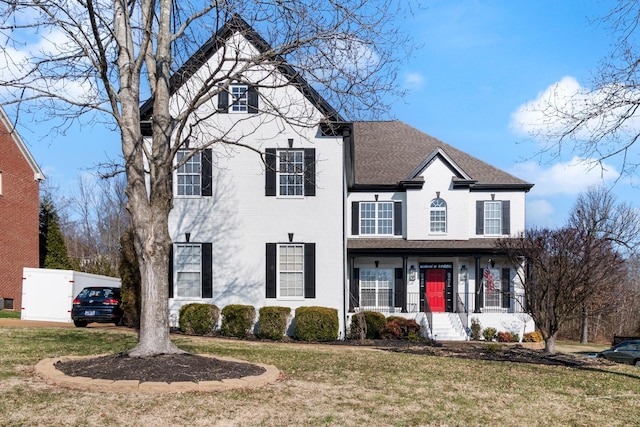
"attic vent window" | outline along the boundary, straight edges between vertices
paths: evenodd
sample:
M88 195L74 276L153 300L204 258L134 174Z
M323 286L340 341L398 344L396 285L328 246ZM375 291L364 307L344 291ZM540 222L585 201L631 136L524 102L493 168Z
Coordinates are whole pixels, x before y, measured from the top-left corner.
M248 112L248 85L231 85L232 105L232 112Z

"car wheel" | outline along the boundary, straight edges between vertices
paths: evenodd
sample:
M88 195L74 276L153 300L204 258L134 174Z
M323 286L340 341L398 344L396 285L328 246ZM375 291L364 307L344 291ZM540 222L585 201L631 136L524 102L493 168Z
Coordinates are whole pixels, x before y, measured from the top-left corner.
M77 320L73 320L74 324L77 327L86 327L88 323L89 322Z
M637 367L640 367L640 359L638 359L634 361L634 365Z

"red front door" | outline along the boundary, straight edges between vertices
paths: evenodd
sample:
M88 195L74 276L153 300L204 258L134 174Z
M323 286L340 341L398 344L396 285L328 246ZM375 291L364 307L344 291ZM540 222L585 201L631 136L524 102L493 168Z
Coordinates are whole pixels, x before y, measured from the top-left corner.
M426 297L432 312L445 312L445 297L444 293L445 285L445 269L426 269Z

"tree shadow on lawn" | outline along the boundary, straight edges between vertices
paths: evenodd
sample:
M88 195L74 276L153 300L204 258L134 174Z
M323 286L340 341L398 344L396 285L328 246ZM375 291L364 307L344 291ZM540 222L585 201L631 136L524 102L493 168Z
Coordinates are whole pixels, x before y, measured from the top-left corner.
M494 343L474 343L466 342L452 343L439 343L435 345L393 346L378 346L382 350L401 353L441 357L454 357L462 359L535 364L551 366L560 366L584 370L603 372L602 368L619 364L602 358L588 357L594 353L586 353L582 355L559 353L550 354L538 349L527 348L517 344L513 345ZM608 371L610 373L640 380L640 369L638 375Z

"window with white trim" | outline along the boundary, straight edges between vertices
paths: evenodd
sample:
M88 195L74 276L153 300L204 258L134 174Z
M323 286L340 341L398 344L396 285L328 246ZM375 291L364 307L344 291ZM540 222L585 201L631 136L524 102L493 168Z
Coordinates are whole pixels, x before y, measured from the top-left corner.
M430 208L430 233L446 233L447 229L447 206L445 201L441 198L437 198L431 201Z
M304 297L304 244L282 244L278 246L278 285L279 297L301 298Z
M177 194L184 196L197 196L201 195L201 190L202 186L201 179L202 166L201 159L202 153L198 152L193 155L181 165L177 168ZM178 150L176 159L179 164L186 157L192 152L189 150Z
M175 244L175 297L191 297L200 298L202 286L202 253L200 244Z
M303 150L280 150L278 153L278 170L279 196L300 196L304 195L304 174L305 166Z
M484 204L484 234L494 235L498 235L502 233L502 205L501 201L485 201Z
M230 86L230 92L232 97L232 101L231 112L241 112L246 113L248 110L248 87L249 86L245 85L234 84Z
M360 307L363 309L384 309L394 307L394 269L360 269L359 277L360 297Z
M393 222L393 215L394 209L393 202L360 202L359 206L360 210L360 235L393 235L394 231Z
M484 307L498 308L502 308L502 295L501 291L502 287L501 277L501 273L500 269L495 269L492 268L483 270L483 275L482 284L484 288Z

